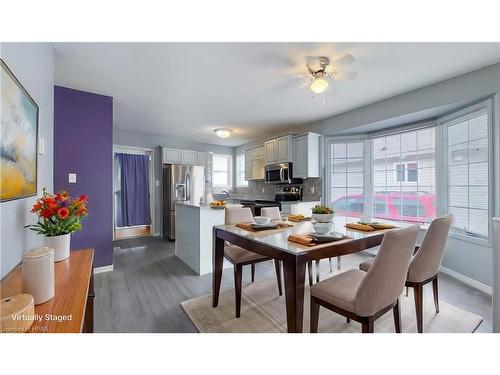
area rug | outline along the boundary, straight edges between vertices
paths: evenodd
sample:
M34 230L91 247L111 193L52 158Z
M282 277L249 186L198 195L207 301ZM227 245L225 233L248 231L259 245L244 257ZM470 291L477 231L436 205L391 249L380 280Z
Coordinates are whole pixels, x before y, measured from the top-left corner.
M218 308L212 308L212 298L211 294L192 299L181 303L182 308L199 332L204 333L275 333L286 332L286 317L284 296L279 297L275 277L244 285L242 293L241 317L237 319L234 315L234 289L221 291ZM424 297L424 333L471 333L475 331L482 321L482 317L440 301L440 313L435 312L431 289L425 288ZM353 321L347 323L345 318L321 307L318 332L327 333L361 333L361 325ZM401 306L402 329L404 333L417 333L413 294L411 287L408 298L403 294L400 300ZM375 333L395 333L392 310L390 311L375 322ZM303 332L309 332L309 287L306 286L305 295Z

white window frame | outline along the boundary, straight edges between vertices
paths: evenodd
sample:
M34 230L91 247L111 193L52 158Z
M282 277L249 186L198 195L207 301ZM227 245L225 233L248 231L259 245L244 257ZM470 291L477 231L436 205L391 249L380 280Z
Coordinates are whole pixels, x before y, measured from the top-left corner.
M215 153L212 155L212 187L217 188L231 188L233 179L232 174L232 163L233 163L232 159L233 159L232 155L226 154L215 154ZM216 185L214 181L215 172L222 172L220 171L215 171L214 168L215 164L213 160L216 157L223 157L227 159L227 180L228 184L222 185Z
M440 177L436 182L441 188L441 193L440 197L441 205L440 214L444 215L448 214L449 199L448 188L448 178L447 131L448 127L454 125L459 122L463 121L464 117L470 116L479 111L486 110L488 117L488 182L489 187L488 192L488 213L489 219L488 234L487 238L473 234L467 232L453 227L450 232L450 236L457 239L482 245L492 247L491 224L491 217L494 215L496 202L495 201L495 169L498 165L494 158L494 149L499 146L494 144L494 136L496 132L493 125L492 99L486 99L476 104L442 117L438 119L438 127L441 133L441 140L440 144L441 148L439 155L441 156L441 170L446 173L440 173Z
M399 162L393 163L394 167L395 175L396 182L397 181L398 175L397 167L398 165L402 165L404 166L403 181L398 181L404 184L409 184L418 183L418 172L417 175L417 181L408 181L408 165L411 164L416 164L417 166L417 173L418 171L418 159L417 161L407 162Z
M325 137L326 162L325 175L325 188L326 194L324 194L324 201L323 203L329 206L331 202L330 191L331 193L331 165L330 161L332 157L331 152L331 144L359 143L363 143L364 147L363 158L363 178L364 212L362 216L371 216L372 208L372 195L367 193L367 180L371 185L371 174L372 168L371 161L369 157L371 154L371 146L366 135L359 136L331 137Z
M245 170L246 166L245 159L245 152L242 152L235 155L235 183L235 187L248 187L249 185L247 180L245 180ZM240 169L238 164L238 160L241 156L243 159L243 161L242 165L243 169L242 170ZM243 174L242 178L243 184L239 183L241 182L239 178L241 174Z

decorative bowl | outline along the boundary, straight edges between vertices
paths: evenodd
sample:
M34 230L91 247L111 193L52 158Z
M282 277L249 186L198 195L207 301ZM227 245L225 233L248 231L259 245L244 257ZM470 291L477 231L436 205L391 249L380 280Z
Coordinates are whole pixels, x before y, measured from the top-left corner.
M254 218L255 222L259 225L264 225L269 224L271 220L270 219L269 217L259 216L255 216Z
M334 226L330 223L317 223L313 225L315 232L320 235L325 235L331 232L333 227Z
M334 216L334 214L333 213L329 214L317 214L313 213L312 216L313 219L319 223L330 223L332 220Z

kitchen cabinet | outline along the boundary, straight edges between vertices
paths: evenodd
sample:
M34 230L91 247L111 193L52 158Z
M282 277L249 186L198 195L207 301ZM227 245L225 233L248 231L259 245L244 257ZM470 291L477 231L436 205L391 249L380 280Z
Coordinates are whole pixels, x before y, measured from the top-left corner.
M320 177L320 145L321 135L314 133L307 133L307 134L294 137L293 142L293 178L301 178Z
M199 152L192 150L179 149L167 147L162 147L162 159L163 163L168 164L183 164L196 165L207 166L207 152Z
M265 147L254 148L256 149L245 150L245 180L264 180L264 161Z
M163 163L172 164L181 164L181 150L179 149L175 149L171 148L163 147Z
M196 151L186 150L182 150L182 164L188 164L197 165L198 163L198 154Z
M206 166L207 164L207 153L205 152L198 152L197 155L198 165L202 166Z
M280 137L275 139L269 140L265 142L265 164L283 163L292 161L292 142L293 138L290 134L286 136Z

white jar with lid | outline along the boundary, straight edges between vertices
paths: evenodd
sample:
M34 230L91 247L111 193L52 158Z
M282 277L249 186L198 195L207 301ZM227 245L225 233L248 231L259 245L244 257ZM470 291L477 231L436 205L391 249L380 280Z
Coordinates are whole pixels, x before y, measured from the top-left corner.
M23 256L22 266L23 292L32 295L34 300L34 304L37 305L45 302L53 298L55 286L54 271L54 249L49 247L41 247L43 248L34 249L25 253Z

